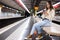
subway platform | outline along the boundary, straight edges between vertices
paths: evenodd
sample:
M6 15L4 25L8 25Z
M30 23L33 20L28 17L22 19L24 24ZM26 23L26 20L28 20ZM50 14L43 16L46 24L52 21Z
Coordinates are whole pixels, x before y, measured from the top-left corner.
M48 26L44 27L46 26L42 27L43 34L42 32L43 36L40 38L36 38L38 34L36 33L38 32L34 32L33 36L31 37L33 38L27 38L27 37L30 33L32 29L32 27L35 23L43 21L42 20L41 16L42 14L40 13L43 13L45 9L44 10L46 3L46 1L51 1L49 0L0 0L0 40L60 40L60 0L50 0L52 1L52 5L55 9L56 10L55 15L55 16L52 21L50 26ZM36 35L36 36L35 37L35 35Z

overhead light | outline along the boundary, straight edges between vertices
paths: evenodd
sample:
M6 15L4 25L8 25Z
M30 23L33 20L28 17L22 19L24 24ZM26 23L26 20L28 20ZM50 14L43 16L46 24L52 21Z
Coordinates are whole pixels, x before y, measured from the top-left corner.
M29 14L30 12L28 9L21 0L15 0L20 4L18 5L22 5L22 6Z
M60 2L57 3L52 6L55 6L59 4L60 4Z
M14 10L16 9L11 9Z
M20 12L18 10L15 11Z
M40 7L36 6L34 8L35 10L39 10L37 9Z
M10 7L9 9L11 9Z
M5 7L4 5L3 7Z
M6 8L8 8L7 6Z

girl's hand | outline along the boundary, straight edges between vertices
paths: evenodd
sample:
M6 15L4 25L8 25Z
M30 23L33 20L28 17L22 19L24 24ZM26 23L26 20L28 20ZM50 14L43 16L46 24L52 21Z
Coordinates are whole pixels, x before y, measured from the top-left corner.
M45 11L44 15L45 14L47 17L48 13Z

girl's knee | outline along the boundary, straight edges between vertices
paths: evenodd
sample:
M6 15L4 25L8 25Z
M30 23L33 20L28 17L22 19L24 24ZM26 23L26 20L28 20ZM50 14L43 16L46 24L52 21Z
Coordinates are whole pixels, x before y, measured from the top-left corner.
M36 28L37 26L36 22L33 26L34 27Z

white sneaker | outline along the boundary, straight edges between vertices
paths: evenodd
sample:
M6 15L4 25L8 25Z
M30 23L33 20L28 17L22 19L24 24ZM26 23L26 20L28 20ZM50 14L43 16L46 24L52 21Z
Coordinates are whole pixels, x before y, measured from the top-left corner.
M39 40L43 38L43 36L39 38L37 36L36 40Z
M25 38L25 40L32 40L32 38Z

